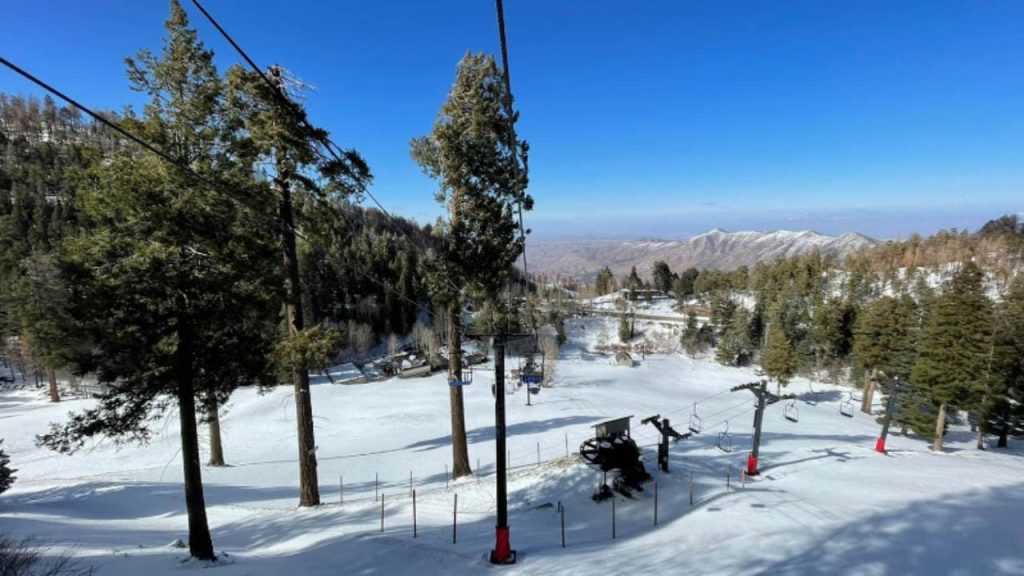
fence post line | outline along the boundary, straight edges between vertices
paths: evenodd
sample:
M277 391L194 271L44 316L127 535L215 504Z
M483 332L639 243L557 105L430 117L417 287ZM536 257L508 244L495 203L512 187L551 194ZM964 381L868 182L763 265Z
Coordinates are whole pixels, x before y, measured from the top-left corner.
M384 494L381 494L380 497L381 510L380 523L380 532L383 533L384 531Z
M653 498L654 506L654 526L658 526L658 484L655 480L654 487L654 500Z
M539 466L541 462L540 453L540 447L539 440L536 445L537 449L537 462Z
M458 495L459 494L455 493L453 509L453 544L457 544L457 511Z
M746 479L746 471L745 469L741 469L740 476L741 474L741 487L745 489Z
M566 431L565 436L565 447L566 457L570 456L569 455L569 450L568 435Z
M726 486L728 491L731 487L731 465L727 465Z
M413 534L414 538L417 538L417 515L416 490L414 489L412 493L413 503Z
M612 538L615 539L616 537L616 499L613 494L612 501Z
M565 538L565 507L563 504L560 508L560 513L561 535L561 546L563 549L566 547Z
M689 503L692 508L694 503L693 476L692 471L689 475Z
M375 472L375 482L374 486L375 490L375 503L378 499L379 491L379 474Z

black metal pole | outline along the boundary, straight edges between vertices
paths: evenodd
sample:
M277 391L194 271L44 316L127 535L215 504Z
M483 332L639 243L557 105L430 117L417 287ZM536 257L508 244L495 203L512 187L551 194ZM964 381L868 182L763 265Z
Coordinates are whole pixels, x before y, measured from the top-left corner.
M767 380L762 380L759 388L754 390L758 401L754 424L754 434L752 450L748 458L747 467L747 475L755 475L759 474L758 467L759 448L761 437L764 411L766 406L767 392Z
M887 401L886 414L880 436L876 442L876 451L884 454L886 451L885 446L888 432L895 408L896 395L899 389L899 380L897 376L894 385Z
M510 564L515 562L515 552L510 548L509 530L507 514L506 441L505 410L505 394L504 367L506 340L506 335L503 328L499 326L494 337L495 359L495 411L497 518L496 529L496 544L490 555L490 562L497 564Z

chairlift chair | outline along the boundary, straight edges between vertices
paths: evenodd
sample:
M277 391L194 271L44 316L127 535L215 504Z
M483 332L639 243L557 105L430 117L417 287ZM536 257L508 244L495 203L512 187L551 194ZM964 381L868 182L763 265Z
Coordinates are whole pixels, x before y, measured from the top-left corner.
M728 432L729 428L728 421L725 421L725 430L719 433L716 440L716 447L727 453L732 453L732 439Z
M460 387L470 385L473 380L473 373L471 367L462 368L461 375L453 373L449 370L449 386L454 387Z
M799 411L796 405L796 400L794 399L785 405L783 414L785 419L788 421L795 423L799 421Z
M535 359L535 355L531 353L526 362L522 367L520 371L520 378L521 382L528 385L531 393L536 393L535 388L539 389L544 380L544 360L542 354L539 365Z
M696 409L696 403L694 403L690 417L688 427L691 432L695 434L699 434L702 430L702 423L701 419L698 415Z
M852 418L854 414L853 393L848 393L847 399L842 402L839 409L841 414L846 417Z
M812 382L808 382L809 393L803 395L803 400L805 404L813 406L817 404L817 400L816 399L818 392L814 390Z

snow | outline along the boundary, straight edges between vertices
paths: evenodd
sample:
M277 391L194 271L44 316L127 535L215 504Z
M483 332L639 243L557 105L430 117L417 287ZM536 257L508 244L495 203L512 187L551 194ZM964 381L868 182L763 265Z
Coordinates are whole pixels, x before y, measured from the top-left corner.
M682 573L721 574L1024 574L1024 489L1021 449L976 451L969 430L952 427L946 455L934 455L922 439L889 436L889 456L872 451L880 427L870 415L842 418L837 408L847 389L798 379L786 390L798 394L799 423L784 421L781 403L768 407L762 449L762 475L741 487L738 475L751 439L752 394L728 388L755 379L752 369L729 368L673 354L649 356L632 370L615 366L613 357L592 353L600 331L615 334L615 318L588 318L568 321L570 339L555 369L554 387L545 389L526 407L523 389L507 396L510 527L519 562L510 567L492 568L484 558L493 545L495 512L492 365L480 366L464 390L471 465L481 475L445 484L446 463L450 462L448 387L442 374L410 380L393 379L359 386L312 386L322 507L298 510L294 401L290 388L281 386L263 395L249 388L236 391L221 422L228 468L202 468L214 545L223 558L214 575L322 574L566 574ZM157 423L150 446L120 448L100 440L78 455L62 456L34 446L34 436L92 400L49 404L43 392L29 389L0 392L0 436L18 474L13 488L0 497L0 527L12 536L34 536L96 568L98 576L189 574L207 567L170 544L187 540L176 413ZM611 538L611 504L590 501L600 475L571 456L599 421L628 415L658 486L658 526L654 526L653 484L633 499L617 499L616 540ZM671 446L671 473L655 471L654 430L638 421L658 412L684 431L695 401L705 432ZM736 451L726 454L714 446L727 421ZM560 548L558 503L566 506L566 549ZM417 496L418 537L413 538L410 471ZM380 533L380 501L374 501L374 475L384 496L384 533ZM452 544L452 512L458 494L457 543ZM691 473L697 505L687 502ZM340 505L339 478L344 477L344 503Z

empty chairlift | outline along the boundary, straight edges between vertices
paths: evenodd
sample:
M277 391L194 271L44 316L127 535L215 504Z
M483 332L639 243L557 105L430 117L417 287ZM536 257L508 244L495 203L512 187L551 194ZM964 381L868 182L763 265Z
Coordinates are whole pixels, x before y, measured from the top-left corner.
M689 421L688 427L691 433L695 434L699 434L702 430L702 423L701 419L697 413L696 408L696 403L694 403Z
M854 415L854 405L852 401L853 397L852 393L848 393L847 399L842 402L839 409L841 414L846 417L852 418Z
M799 421L799 413L798 409L796 405L796 401L797 400L793 399L785 405L783 414L785 419L788 421L795 423Z
M727 453L732 453L732 439L729 433L729 428L728 421L724 421L725 429L718 434L716 441L716 447Z

